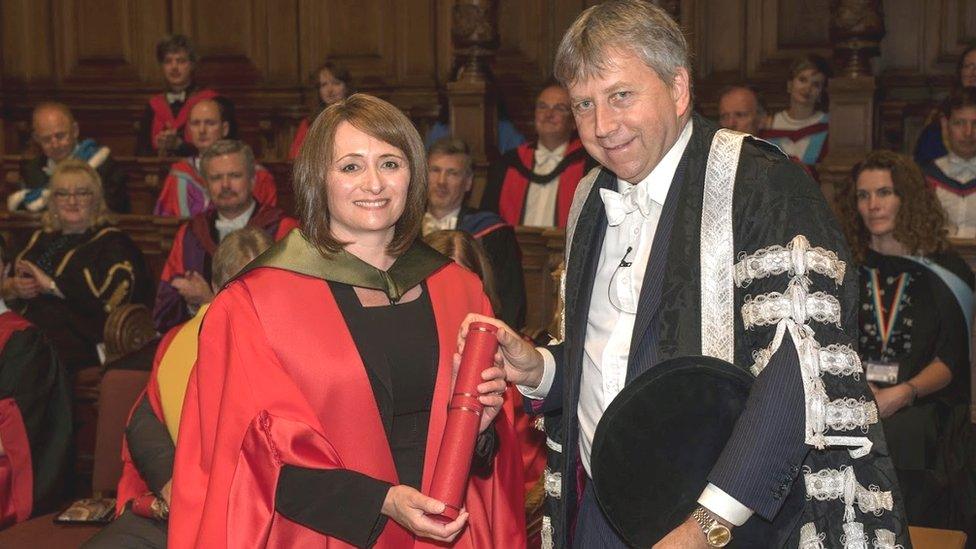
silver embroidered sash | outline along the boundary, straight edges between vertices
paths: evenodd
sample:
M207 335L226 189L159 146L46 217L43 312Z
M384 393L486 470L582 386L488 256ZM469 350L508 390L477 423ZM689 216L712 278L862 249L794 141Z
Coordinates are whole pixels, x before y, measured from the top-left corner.
M702 354L730 362L734 362L734 287L733 278L734 248L732 216L733 193L737 168L743 140L747 134L721 128L713 137L706 166L700 240L701 252L701 330Z

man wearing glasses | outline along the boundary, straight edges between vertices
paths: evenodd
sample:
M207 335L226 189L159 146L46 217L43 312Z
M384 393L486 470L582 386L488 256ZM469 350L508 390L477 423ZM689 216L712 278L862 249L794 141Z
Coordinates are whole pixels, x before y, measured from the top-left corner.
M8 210L13 211L20 209L35 212L44 210L47 206L47 188L51 174L58 163L70 157L85 161L98 172L102 180L105 200L109 208L117 213L129 213L130 207L125 181L125 174L113 160L108 147L100 146L92 139L79 140L79 126L69 108L61 103L45 102L36 106L32 115L33 139L43 153L28 161L22 169L23 188L8 197Z
M535 125L538 141L525 143L503 156L500 162L492 167L488 176L488 183L481 202L481 208L496 212L511 226L565 227L575 188L592 163L575 132L575 125L566 89L554 82L545 87L538 97L535 108Z

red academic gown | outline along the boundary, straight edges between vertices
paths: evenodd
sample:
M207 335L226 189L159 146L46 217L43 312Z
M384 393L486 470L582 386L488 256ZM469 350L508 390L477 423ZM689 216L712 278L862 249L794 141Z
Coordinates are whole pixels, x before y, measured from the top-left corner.
M248 272L223 289L207 313L200 336L200 353L187 390L179 432L174 475L174 494L169 529L169 547L247 548L256 547L350 547L345 543L299 525L275 513L275 491L281 464L323 469L348 468L397 485L397 474L366 371L329 286L320 279L270 267L259 267ZM513 424L514 410L510 399L494 423L500 447L489 478L470 478L464 504L471 518L453 546L466 548L525 547L522 463ZM423 491L428 492L446 421L457 330L468 312L491 313L479 279L451 262L428 277L428 288L438 331L439 363L429 425L422 484ZM390 519L374 547L381 548L444 547L430 540L417 539Z
M489 176L488 186L482 204L482 208L497 212L506 222L514 227L522 224L525 201L530 184L529 177L535 162L535 153L536 143L530 142L521 145L503 156L502 163L505 171L495 170ZM573 138L567 145L564 158L575 156L575 160L569 163L559 175L555 217L555 225L560 228L565 228L575 192L579 182L586 173L589 158L585 153L580 138Z
M24 421L17 403L13 397L0 400L0 439L3 443L4 455L0 457L0 527L25 520L31 515L33 504L33 471L30 447ZM30 322L13 312L7 312L0 316L0 350L15 332L31 327Z
M298 127L289 151L288 158L290 160L295 160L301 151L301 147L307 135L310 126L310 122L309 118L303 118Z
M155 95L150 99L149 103L153 113L153 118L150 139L150 143L153 149L157 149L156 144L156 136L164 130L172 128L182 129L184 142L190 143L190 136L186 124L191 110L198 102L219 96L216 91L209 89L203 89L190 95L176 116L173 115L172 110L166 99L165 93Z

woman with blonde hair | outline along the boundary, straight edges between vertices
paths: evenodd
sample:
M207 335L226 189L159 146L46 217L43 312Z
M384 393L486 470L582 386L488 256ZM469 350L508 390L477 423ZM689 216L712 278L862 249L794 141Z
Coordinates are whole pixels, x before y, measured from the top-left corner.
M11 300L11 306L45 331L56 347L66 368L71 372L100 363L98 348L102 343L105 320L113 309L128 302L150 304L152 281L141 252L127 235L114 226L104 199L100 176L96 170L81 160L69 159L60 163L52 175L49 186L51 199L49 207L41 216L42 229L33 232L26 247L15 257L13 274L3 286L4 297Z
M274 245L228 283L210 306L200 333L200 352L187 389L177 444L169 544L174 547L373 547L396 548L453 546L466 548L525 547L521 465L513 425L514 409L502 396L506 386L501 368L484 369L478 398L485 407L473 461L480 474L468 476L463 512L446 524L431 517L445 511L445 503L427 496L447 421L447 403L452 391L456 337L467 313L492 311L479 279L418 240L427 198L426 161L422 141L408 118L391 104L368 95L356 94L327 108L313 123L295 166L295 191L302 227Z
M973 272L951 249L946 238L946 216L931 190L926 187L922 172L909 157L888 151L873 151L852 170L852 177L841 197L842 223L860 272L859 351L865 375L873 391L905 503L908 521L913 525L962 529L974 512L974 494L964 488L972 484L967 459L970 337L973 309Z

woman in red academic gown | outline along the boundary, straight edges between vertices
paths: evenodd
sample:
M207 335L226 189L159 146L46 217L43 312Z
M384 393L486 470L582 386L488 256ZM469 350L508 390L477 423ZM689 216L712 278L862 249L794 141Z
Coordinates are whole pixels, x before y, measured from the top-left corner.
M370 96L357 94L328 108L314 123L296 166L296 196L303 225L253 262L215 298L202 325L198 359L187 389L176 453L169 547L462 547L466 548L525 547L520 449L514 433L512 403L501 398L505 388L501 369L487 368L478 389L485 408L461 515L446 525L427 517L442 511L445 504L427 497L446 424L458 329L467 313L492 311L478 278L418 241L426 197L426 168L422 142L409 120L392 105Z

